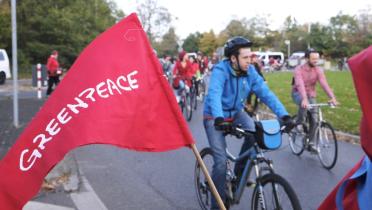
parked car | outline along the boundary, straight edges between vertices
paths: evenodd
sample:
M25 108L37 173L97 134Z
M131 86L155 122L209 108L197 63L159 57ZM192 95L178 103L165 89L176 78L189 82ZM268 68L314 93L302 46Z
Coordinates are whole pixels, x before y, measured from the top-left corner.
M284 63L284 54L281 52L276 52L269 51L265 52L254 52L262 62L262 64L264 68L265 71L278 70L280 70Z
M293 69L300 65L304 64L306 61L305 56L305 52L301 51L297 51L299 52L295 52L288 58L287 63L287 68L289 69ZM319 66L324 66L325 62L321 55L320 57L317 64Z
M291 53L293 54L289 57L287 61L288 69L292 69L299 65L303 64L304 62L305 64L305 52L301 51L296 51L298 52Z
M9 59L7 54L5 50L4 49L0 49L0 85L5 83L6 79L9 79L11 76L9 65Z

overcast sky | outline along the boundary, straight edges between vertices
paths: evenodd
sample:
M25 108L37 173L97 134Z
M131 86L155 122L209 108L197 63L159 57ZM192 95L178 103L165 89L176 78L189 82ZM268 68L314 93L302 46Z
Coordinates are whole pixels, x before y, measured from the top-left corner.
M226 1L210 0L188 0L184 1L168 0L158 0L158 5L166 7L173 16L178 18L171 23L176 29L176 34L185 39L189 34L197 31L201 32L205 32L213 29L216 34L225 28L231 19L238 18L238 19L245 18L249 19L255 16L265 16L269 15L269 20L271 24L271 29L278 29L283 23L286 17L290 15L296 18L299 23L318 22L325 24L329 22L329 18L337 15L340 10L345 14L354 15L358 14L360 10L372 7L372 0L309 0L305 1L301 0L256 0L254 4L252 0L230 0ZM123 10L126 15L136 11L137 3L145 1L125 0L115 0L119 8Z

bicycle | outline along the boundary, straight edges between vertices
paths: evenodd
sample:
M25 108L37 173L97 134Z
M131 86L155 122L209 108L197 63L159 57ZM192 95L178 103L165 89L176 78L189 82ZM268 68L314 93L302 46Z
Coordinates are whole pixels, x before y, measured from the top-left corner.
M335 166L337 159L338 151L337 140L335 132L331 124L325 121L322 114L321 107L330 106L328 107L334 108L334 104L322 103L316 104L309 104L306 116L306 122L297 124L295 128L291 131L289 140L289 144L292 151L295 155L301 155L305 149L309 151L312 154L318 155L318 157L323 167L327 169L331 169ZM312 117L311 109L317 109L318 113L318 117L315 129L314 137L316 139L310 140L309 128ZM294 116L294 120L296 120L296 116ZM310 144L313 143L314 145Z
M196 82L198 83L197 88L198 86L197 90L197 94L200 101L203 102L206 94L206 89L205 78L205 74L201 74L203 75L198 79L197 80Z
M197 96L198 92L197 88L198 86L197 82L196 77L192 77L192 84L190 88L191 105L192 109L196 110L197 108Z
M178 103L180 107L181 111L183 114L186 120L189 121L192 119L192 105L191 98L190 89L185 83L185 88L182 89L179 94L179 98Z
M251 209L260 209L264 210L275 209L291 210L289 209L299 210L302 208L295 192L288 182L282 177L274 172L272 160L265 158L264 151L269 150L274 150L280 147L281 143L281 134L285 128L280 129L279 121L275 120L263 120L256 124L256 128L257 132L246 131L238 127L233 127L228 134L241 138L252 134L257 136L256 141L253 147L236 158L226 149L227 154L226 191L226 195L227 199L226 203L227 207L234 205L239 204L241 197L246 186L254 188L251 200ZM212 195L207 182L201 170L200 165L196 161L195 170L195 184L198 200L200 205L203 210L210 210L210 199ZM210 174L213 163L213 156L211 148L207 147L201 150L200 154ZM232 162L237 162L248 158L241 176L236 176L231 166ZM276 141L271 142L264 139L268 135L279 135ZM255 181L251 182L249 178L253 176L251 171L255 171ZM265 125L276 124L275 132L273 127L267 129Z

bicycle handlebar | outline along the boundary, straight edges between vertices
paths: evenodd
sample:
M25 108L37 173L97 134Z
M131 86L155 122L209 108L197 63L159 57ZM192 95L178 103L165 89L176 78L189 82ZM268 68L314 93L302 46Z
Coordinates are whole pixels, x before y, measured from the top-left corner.
M253 134L253 135L256 134L256 131L251 131L245 130L241 128L238 126L232 126L230 131L229 131L225 133L230 134L236 136L238 138L239 138ZM289 131L286 131L286 126L281 126L280 130L282 133L286 133L288 132L289 134Z
M308 104L307 107L310 108L314 108L318 107L329 106L331 108L335 108L336 106L335 104L331 103L318 103L314 104Z

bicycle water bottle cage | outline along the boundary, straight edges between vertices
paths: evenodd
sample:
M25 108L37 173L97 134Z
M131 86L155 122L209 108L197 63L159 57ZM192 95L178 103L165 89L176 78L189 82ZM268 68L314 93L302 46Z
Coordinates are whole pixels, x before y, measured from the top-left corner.
M281 129L280 124L278 120L272 119L274 120L263 120L255 122L256 126L256 138L257 142L261 149L272 150L278 149L281 145L282 141Z

